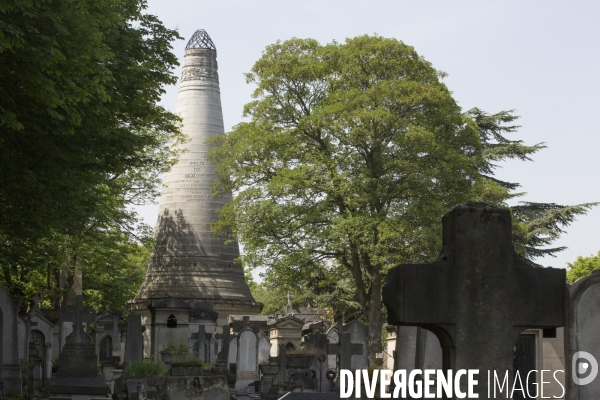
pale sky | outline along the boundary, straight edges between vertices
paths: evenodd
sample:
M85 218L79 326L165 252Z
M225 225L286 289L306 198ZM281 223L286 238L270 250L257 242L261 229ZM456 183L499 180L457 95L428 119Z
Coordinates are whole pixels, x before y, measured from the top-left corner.
M267 45L294 37L317 39L321 44L365 34L377 34L398 39L411 46L437 69L450 74L444 81L464 111L476 106L491 113L515 108L522 129L512 139L522 139L527 144L545 142L548 147L534 156L534 162L508 162L496 173L499 179L521 183L525 195L520 200L570 205L600 200L598 171L600 164L600 126L595 119L600 107L600 22L600 2L594 1L388 1L316 1L312 0L294 1L218 1L150 0L148 12L157 15L168 28L177 28L185 40L174 43L174 52L182 61L185 44L197 29L205 29L217 47L222 104L226 131L241 120L243 105L249 102L254 87L245 83L243 73L248 72ZM537 259L538 264L563 268L578 257L596 254L600 249L600 208L596 208L571 225L555 245L569 247L556 258ZM141 207L139 211L148 224L154 225L157 219L158 205ZM176 108L177 86L171 86L163 99L164 106L173 112Z

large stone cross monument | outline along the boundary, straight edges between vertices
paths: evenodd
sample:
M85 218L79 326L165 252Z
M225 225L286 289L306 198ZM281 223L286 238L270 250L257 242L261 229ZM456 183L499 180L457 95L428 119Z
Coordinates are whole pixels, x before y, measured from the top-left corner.
M492 207L482 203L468 203L455 208L443 217L443 249L437 261L427 265L401 265L391 270L383 292L383 300L388 312L388 322L393 325L414 325L424 327L437 334L443 349L443 369L480 369L479 383L476 387L481 398L487 398L487 371L495 371L503 377L507 370L512 377L513 349L518 336L525 328L545 328L565 326L565 302L568 296L564 269L539 268L526 265L518 259L512 245L511 215L508 209Z

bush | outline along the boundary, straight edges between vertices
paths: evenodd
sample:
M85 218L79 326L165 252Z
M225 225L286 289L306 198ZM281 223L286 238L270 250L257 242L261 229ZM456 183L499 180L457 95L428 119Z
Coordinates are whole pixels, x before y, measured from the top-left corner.
M162 376L168 371L162 362L152 361L140 361L136 362L132 362L128 364L126 370L125 374L126 378L146 378L156 376Z
M175 341L171 340L165 345L163 347L162 351L165 351L170 352L174 354L180 354L178 355L188 354L190 350L190 345L186 342Z

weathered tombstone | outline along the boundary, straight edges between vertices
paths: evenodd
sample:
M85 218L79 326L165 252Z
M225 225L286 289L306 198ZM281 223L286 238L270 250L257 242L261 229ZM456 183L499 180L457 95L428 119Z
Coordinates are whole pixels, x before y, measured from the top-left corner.
M221 350L218 355L217 364L225 364L228 359L229 349L229 342L232 337L229 325L225 324L222 328L222 333L217 333L215 336L216 339L221 341Z
M577 352L585 352L590 354L596 361L600 361L600 306L600 270L596 270L591 275L581 279L570 287L570 311L569 316L566 371L566 378L568 390L568 400L579 400L596 399L600 390L600 377L594 375L598 374L598 364L594 364L588 357L575 356ZM591 377L590 383L584 383ZM575 376L578 382L573 381Z
M227 369L230 370L232 365L237 365L237 348L238 338L237 336L233 336L229 341L229 347L227 363Z
M530 267L520 261L512 246L511 216L509 209L492 207L482 203L468 203L457 207L443 217L443 249L436 263L421 265L401 265L391 270L383 292L383 300L388 312L388 323L395 325L409 325L424 326L436 333L443 348L443 370L478 369L481 375L475 390L481 399L487 397L487 371L495 371L501 376L513 369L513 348L520 333L527 328L559 327L565 325L565 303L567 299L564 269ZM466 380L462 380L461 389L466 390Z
M331 381L327 379L328 365L328 338L325 333L313 332L303 337L302 347L307 349L315 354L312 364L310 368L311 370L315 371L316 378L315 389L320 392L327 392L331 391Z
M333 325L335 326L330 327L326 334L329 344L335 344L339 343L339 330L338 325ZM328 369L335 372L337 376L339 374L337 362L337 355L328 353L327 359Z
M65 312L74 314L73 332L66 339L66 343L62 351L59 356L59 365L57 374L50 379L48 390L53 394L70 395L104 395L108 393L108 389L103 375L98 375L97 358L95 351L95 347L92 343L91 337L84 332L83 321L85 312L90 313L89 309L83 306L83 299L81 295L75 295L75 304L71 309Z
M141 315L136 313L132 313L128 315L127 326L126 342L125 346L124 363L129 363L143 360L143 339L142 330Z
M237 370L235 389L242 389L259 379L258 358L258 335L249 326L249 318L244 317L244 328L238 333Z
M268 361L270 354L271 345L269 340L265 335L261 335L261 336L258 343L258 363L259 365L266 361Z
M356 344L360 344L362 347L362 352L359 354L353 354L351 358L351 370L362 369L368 369L368 350L367 343L368 331L367 326L356 320L350 322L341 326L341 332L348 332L351 336L351 343Z
M205 326L200 324L198 327L198 332L191 333L191 338L194 343L194 349L198 351L194 351L194 355L200 358L204 362L208 362L211 360L206 360L205 343L206 339Z
M20 301L15 303L11 297L9 289L0 285L0 342L2 345L0 349L0 360L2 360L2 366L0 374L0 386L3 382L4 394L9 395L21 395L21 388L22 384L19 357L19 346L14 344L19 344L18 333L18 312L20 305ZM0 394L2 394L2 387L0 387Z
M358 355L362 355L363 351L363 344L353 344L351 340L351 332L339 332L339 344L328 343L328 354L336 354L339 358L339 368L342 369L348 370L352 369L352 356Z

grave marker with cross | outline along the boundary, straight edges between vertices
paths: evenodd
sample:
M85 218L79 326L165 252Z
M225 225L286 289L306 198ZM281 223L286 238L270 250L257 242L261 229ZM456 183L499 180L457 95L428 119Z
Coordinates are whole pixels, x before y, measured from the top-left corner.
M363 348L362 344L351 344L351 332L339 332L339 341L337 344L333 343L327 343L327 350L328 354L338 355L340 359L339 364L339 369L351 369L351 356L356 355L363 355Z
M198 332L192 333L191 335L191 339L193 339L197 340L198 346L198 355L200 359L204 362L205 361L205 342L206 338L205 327L204 325L199 325L198 328L199 328Z
M222 340L222 344L221 351L218 357L218 361L224 364L228 358L229 348L229 341L232 336L230 332L230 327L226 323L222 328L223 333L217 333L214 337L218 340Z
M66 310L62 310L60 313L60 318L62 322L73 322L73 331L66 338L66 343L85 344L91 344L91 337L85 333L83 327L83 322L90 323L96 322L96 314L92 307L83 305L83 297L80 295L76 295L74 300L75 306L66 306Z
M487 371L495 370L503 377L507 370L512 376L513 347L520 332L527 328L547 328L565 326L565 305L567 290L564 269L531 267L519 260L512 246L511 216L508 209L492 207L482 203L468 203L455 208L443 217L443 251L436 262L423 265L401 265L389 271L388 280L383 290L383 300L388 312L388 323L395 325L414 325L427 328L437 334L443 349L443 370L480 369L479 384L475 387L481 398L487 397Z

